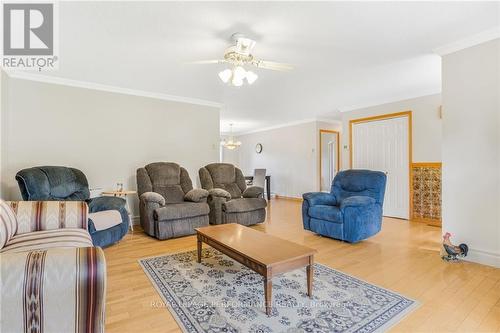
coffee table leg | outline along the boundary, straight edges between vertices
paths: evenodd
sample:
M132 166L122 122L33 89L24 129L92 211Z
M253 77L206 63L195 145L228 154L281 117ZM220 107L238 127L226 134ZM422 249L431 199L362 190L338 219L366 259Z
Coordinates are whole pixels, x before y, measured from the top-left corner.
M312 295L313 279L313 259L312 255L309 259L309 264L306 268L307 276L307 294L311 299Z
M270 277L265 277L264 281L265 301L266 315L270 316L269 315L271 314L272 304L272 278Z
M199 237L198 235L197 242L197 262L200 263L201 263L201 258L202 246L202 242L200 238Z

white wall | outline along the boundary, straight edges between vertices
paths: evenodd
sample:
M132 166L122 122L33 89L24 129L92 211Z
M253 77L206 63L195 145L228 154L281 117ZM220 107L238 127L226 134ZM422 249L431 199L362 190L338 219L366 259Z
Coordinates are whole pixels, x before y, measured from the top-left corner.
M222 151L222 158L221 162L233 164L235 165L239 165L239 149L230 150L221 146L220 148ZM221 135L221 140L227 140L231 137L227 135ZM234 140L238 140L238 138L234 136Z
M5 180L4 174L6 167L7 162L6 149L7 142L6 133L4 129L7 119L7 115L5 111L7 108L7 103L8 99L7 92L7 76L4 71L0 69L0 198L3 198L6 191L7 185L4 180Z
M470 246L469 260L500 267L500 108L500 39L491 41L444 56L442 61L443 81L443 183L443 231L452 232L454 242L466 242Z
M8 108L4 112L7 116L7 122L3 123L2 133L7 138L6 146L1 155L7 154L8 162L2 176L2 182L8 187L4 197L8 199L20 198L20 193L14 177L18 170L36 165L62 165L75 167L82 170L87 176L90 187L114 188L117 181L123 181L127 189L136 189L135 173L137 168L156 161L171 161L179 163L188 170L194 183L198 183L198 169L205 164L218 161L219 157L219 110L215 108L189 104L51 84L9 78L7 82ZM133 196L133 215L138 216L137 197Z
M271 192L280 196L295 197L300 198L304 192L319 191L318 160L317 150L319 143L319 129L340 129L340 124L335 125L327 122L310 121L310 122L262 131L236 137L242 142L242 146L233 152L225 151L224 161L239 165L245 175L252 175L255 168L266 168L267 174L271 175ZM261 155L255 152L256 143L261 143L263 147Z
M345 146L349 147L349 120L385 114L411 110L413 122L413 162L441 162L441 156L442 122L439 116L439 108L441 104L441 94L436 94L376 106L345 112L342 113L342 125L343 131L341 143L342 159L342 167L345 169L349 168L349 151Z
M3 180L2 174L3 170L3 130L2 132L3 126L2 127L3 122L3 105L5 102L5 95L4 97L2 86L3 88L3 79L4 73L0 68L0 198L2 197L3 189L3 184L2 180Z

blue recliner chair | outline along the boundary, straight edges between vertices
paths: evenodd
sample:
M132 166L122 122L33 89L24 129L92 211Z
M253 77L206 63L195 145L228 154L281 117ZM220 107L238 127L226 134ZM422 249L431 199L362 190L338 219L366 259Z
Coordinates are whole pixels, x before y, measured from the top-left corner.
M302 212L304 229L312 231L318 234L345 241L355 243L374 235L380 231L382 220L382 211L386 182L386 175L382 172L366 170L346 170L338 173L333 181L330 193L320 192L312 192L303 194Z
M80 170L72 168L59 166L42 166L24 169L18 172L15 177L18 183L23 199L29 201L46 200L69 201L86 201L89 207L90 213L93 213L110 210L116 210L120 213L122 222L107 229L97 231L93 223L90 219L88 229L95 246L105 247L121 240L128 231L129 225L129 217L126 208L126 203L123 198L103 196L90 199L90 195L87 178Z

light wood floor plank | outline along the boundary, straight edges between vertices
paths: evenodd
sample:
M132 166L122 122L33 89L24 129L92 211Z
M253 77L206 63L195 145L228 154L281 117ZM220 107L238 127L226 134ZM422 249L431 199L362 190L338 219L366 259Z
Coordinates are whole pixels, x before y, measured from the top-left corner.
M417 300L421 306L390 330L396 332L495 332L500 330L500 270L468 262L446 263L439 258L439 248L441 240L441 232L439 228L392 218L384 218L382 231L376 236L357 244L350 244L319 236L302 229L301 202L274 198L270 203L266 222L254 228L319 250L315 261ZM194 236L163 241L159 241L144 234L139 227L134 232L126 236L120 243L105 249L108 271L108 285L106 307L106 332L180 332L177 324L139 265L137 259L196 249L196 241Z

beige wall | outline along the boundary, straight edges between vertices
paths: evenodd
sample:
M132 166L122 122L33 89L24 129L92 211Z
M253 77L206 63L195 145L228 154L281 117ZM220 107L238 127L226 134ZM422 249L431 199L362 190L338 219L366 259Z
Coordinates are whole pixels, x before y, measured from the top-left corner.
M267 130L238 136L238 140L242 141L242 146L233 152L225 151L224 162L238 164L245 174L252 175L255 168L265 168L271 176L271 192L277 195L300 198L306 192L319 190L318 156L319 136L319 129L340 129L340 125L321 121L310 121L310 122ZM264 146L261 154L255 153L255 146L258 142Z
M500 39L491 41L444 56L442 61L443 89L443 198L443 231L452 232L454 242L463 242L468 244L470 249L468 260L474 261L500 267L500 87Z
M64 165L79 168L86 174L91 187L113 188L118 181L123 181L126 188L136 189L135 173L137 168L156 161L174 161L186 167L196 185L199 167L211 162L219 161L219 110L215 108L93 90L8 78L7 87L9 100L7 113L8 123L3 124L2 133L7 139L7 146L1 152L8 155L8 162L2 176L2 182L8 187L4 197L8 199L20 199L20 193L14 178L16 172L20 169L38 165ZM137 197L133 196L133 215L138 216Z
M441 104L441 94L435 94L381 105L345 112L342 113L342 125L343 131L341 143L342 159L342 165L344 169L349 168L349 129L349 121L353 119L411 110L413 122L413 162L441 162L441 156L442 122L439 116L439 108Z
M6 168L7 158L6 153L6 130L3 130L7 120L5 111L7 108L8 99L7 92L7 76L4 71L0 69L0 198L3 198L7 185L5 181L4 173Z

